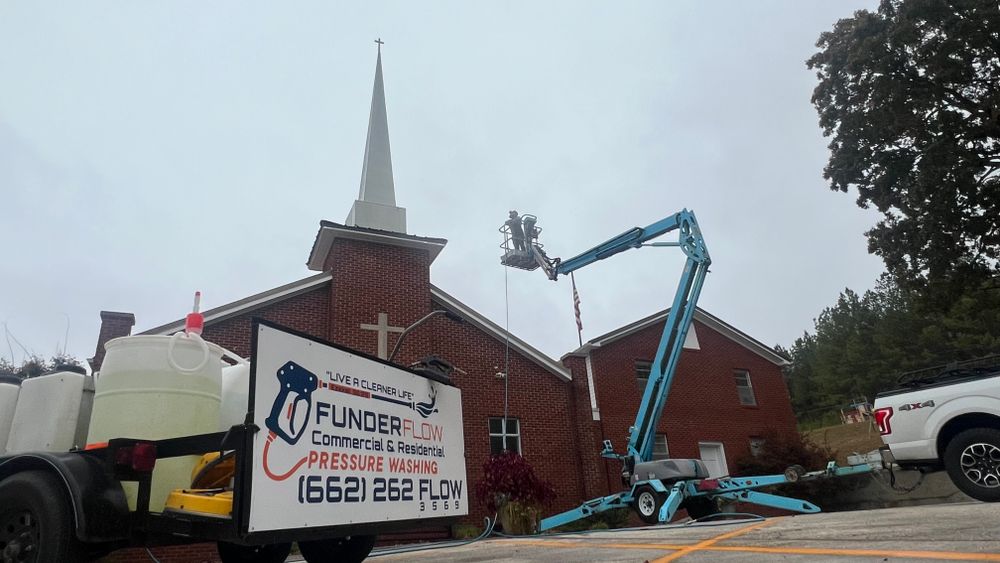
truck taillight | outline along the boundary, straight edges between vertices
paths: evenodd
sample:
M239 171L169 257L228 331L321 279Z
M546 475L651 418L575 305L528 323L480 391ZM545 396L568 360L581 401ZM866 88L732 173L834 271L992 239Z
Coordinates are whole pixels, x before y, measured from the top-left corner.
M887 435L892 432L890 422L894 410L890 407L884 407L875 410L873 413L876 423L879 429L880 435Z

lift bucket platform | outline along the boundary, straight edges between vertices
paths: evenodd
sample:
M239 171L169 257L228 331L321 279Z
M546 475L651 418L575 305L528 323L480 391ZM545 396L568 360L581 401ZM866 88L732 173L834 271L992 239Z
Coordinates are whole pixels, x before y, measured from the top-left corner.
M534 270L540 267L539 261L536 257L536 252L544 256L542 246L538 241L538 236L541 232L541 228L537 228L534 215L522 215L521 219L530 219L524 223L525 230L531 230L524 233L525 237L515 241L509 225L505 223L499 230L503 237L503 243L499 246L503 251L500 262L505 266L526 270Z
M501 255L501 263L505 266L526 270L536 270L539 266L530 251L510 250Z

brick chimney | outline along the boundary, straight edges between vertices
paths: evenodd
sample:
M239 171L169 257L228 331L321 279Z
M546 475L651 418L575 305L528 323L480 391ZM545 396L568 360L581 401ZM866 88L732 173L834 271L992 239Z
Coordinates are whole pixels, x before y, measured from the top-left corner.
M92 371L99 371L105 355L105 345L109 340L120 337L130 335L131 330L135 323L135 318L132 313L101 311L100 316L102 321L97 345L94 357L88 360Z

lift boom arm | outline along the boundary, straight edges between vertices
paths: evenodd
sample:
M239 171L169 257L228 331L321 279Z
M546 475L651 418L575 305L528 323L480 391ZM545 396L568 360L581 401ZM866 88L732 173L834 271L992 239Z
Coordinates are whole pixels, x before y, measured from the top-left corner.
M643 462L651 459L656 427L661 416L703 283L711 260L693 212L685 210L642 228L636 227L565 261L559 259L549 260L540 249L532 248L536 260L552 280L593 263L630 249L645 246L678 246L688 257L650 370L650 374L634 424L630 429L626 457L636 456ZM676 230L680 232L678 241L653 243L649 241ZM607 457L624 457L614 454L607 443L603 455Z

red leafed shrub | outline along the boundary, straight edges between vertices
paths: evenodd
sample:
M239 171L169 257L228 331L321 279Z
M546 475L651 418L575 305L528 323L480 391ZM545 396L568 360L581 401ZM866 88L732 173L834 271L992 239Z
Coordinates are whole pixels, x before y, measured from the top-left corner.
M549 505L556 496L554 487L548 482L537 477L531 465L521 455L511 452L507 452L490 458L483 465L484 476L476 485L476 494L479 501L485 503L489 510L496 511L508 501L513 501L526 506Z

